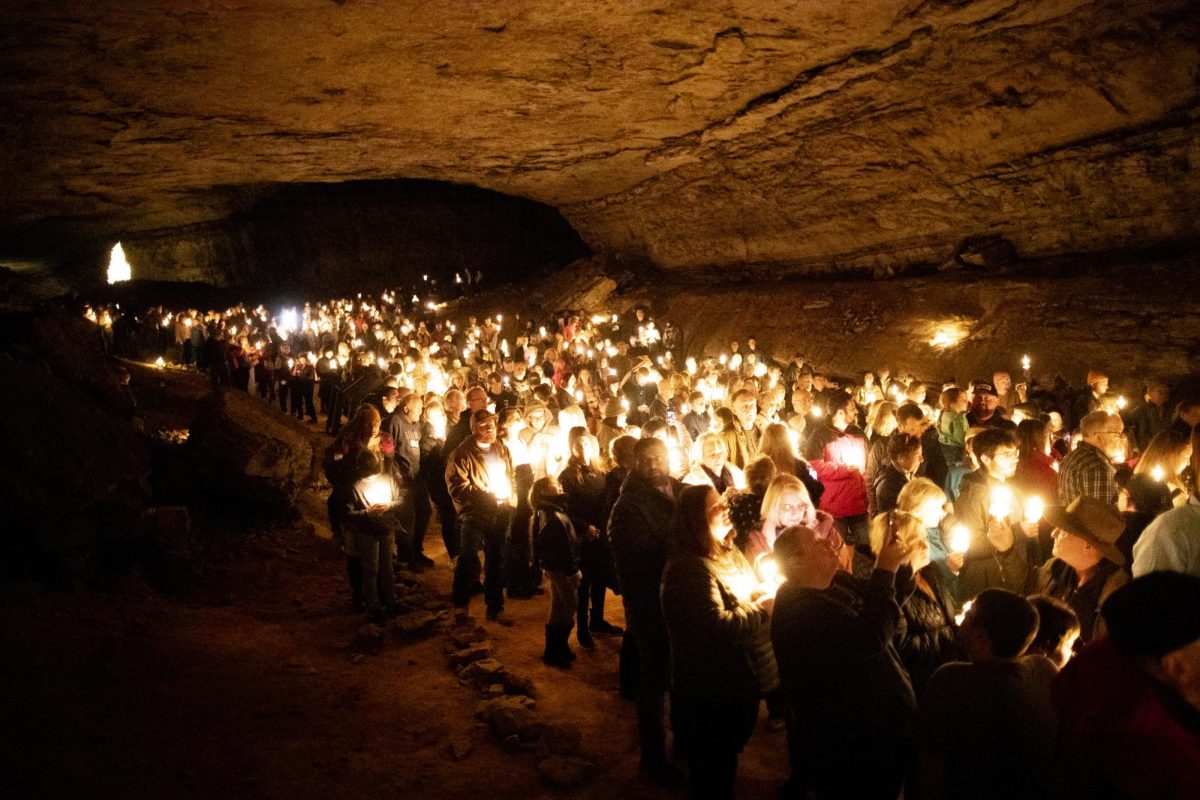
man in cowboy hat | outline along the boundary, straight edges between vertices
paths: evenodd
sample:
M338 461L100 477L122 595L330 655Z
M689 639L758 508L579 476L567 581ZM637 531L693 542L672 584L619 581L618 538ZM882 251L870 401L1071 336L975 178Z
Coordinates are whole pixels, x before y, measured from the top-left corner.
M1081 626L1080 643L1086 643L1104 633L1099 608L1112 592L1129 582L1130 578L1124 567L1125 558L1115 545L1125 527L1124 519L1116 509L1093 497L1083 496L1076 499L1068 506L1052 506L1046 509L1044 517L1053 527L1053 558L1039 570L1037 586L1040 592L1067 602L1078 616Z

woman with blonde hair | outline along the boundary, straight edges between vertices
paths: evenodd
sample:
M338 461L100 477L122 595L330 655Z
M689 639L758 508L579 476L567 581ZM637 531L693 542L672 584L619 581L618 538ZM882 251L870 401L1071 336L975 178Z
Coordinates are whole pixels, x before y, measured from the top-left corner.
M870 543L873 552L878 553L890 535L906 546L909 554L896 572L896 597L902 616L895 639L897 651L911 679L914 692L919 698L932 675L941 666L950 661L961 660L964 656L956 638L955 605L949 591L940 581L937 569L931 562L931 550L926 531L925 521L915 514L901 511L878 514L871 522Z
M950 544L940 527L947 516L948 500L943 490L930 480L918 477L905 484L898 497L896 510L914 515L922 521L930 548L930 560L938 572L941 585L948 589L957 606L957 575L963 566L964 553L950 551Z
M864 472L864 480L866 487L868 503L868 514L874 516L877 511L877 499L875 487L875 481L879 473L888 464L887 449L889 439L898 427L897 410L898 406L894 402L887 400L879 400L869 407L866 432L868 440Z
M746 481L742 470L728 462L728 448L724 439L720 434L711 431L700 434L693 446L692 466L682 479L683 484L694 485L712 485L721 495L732 489L739 491L746 489Z
M776 537L784 528L799 525L813 530L828 547L838 554L839 567L849 572L854 550L846 546L835 526L833 516L817 508L800 479L791 474L778 474L768 486L762 504L762 538L760 547L755 547L753 540L746 555L752 560L761 552L768 552L773 548Z

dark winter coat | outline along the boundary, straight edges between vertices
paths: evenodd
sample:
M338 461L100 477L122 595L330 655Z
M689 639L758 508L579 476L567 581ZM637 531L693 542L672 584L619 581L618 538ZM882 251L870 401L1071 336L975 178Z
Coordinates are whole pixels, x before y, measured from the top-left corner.
M670 496L660 491L647 479L636 473L631 473L623 485L608 523L608 532L630 631L638 636L666 636L659 594L662 574L667 558L675 502L680 490L679 483L672 478L669 482Z
M531 522L535 555L544 569L550 572L572 574L578 571L580 563L579 537L571 520L566 513L561 497L553 500L547 499L535 509Z
M915 578L910 569L904 567L897 579L901 610L901 617L896 631L895 643L902 662L909 674L915 693L920 696L932 675L943 664L964 659L965 655L957 638L953 600L933 565L928 565L919 572L932 592L932 597L917 586Z

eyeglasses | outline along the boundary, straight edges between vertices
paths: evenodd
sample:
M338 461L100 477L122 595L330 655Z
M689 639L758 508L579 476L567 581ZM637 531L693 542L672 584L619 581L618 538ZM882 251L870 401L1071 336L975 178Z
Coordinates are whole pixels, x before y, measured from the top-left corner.
M1102 434L1112 436L1121 436L1125 433L1123 430L1106 430L1101 432Z
M807 511L810 507L808 504L802 504L782 504L778 507L782 513L791 513Z

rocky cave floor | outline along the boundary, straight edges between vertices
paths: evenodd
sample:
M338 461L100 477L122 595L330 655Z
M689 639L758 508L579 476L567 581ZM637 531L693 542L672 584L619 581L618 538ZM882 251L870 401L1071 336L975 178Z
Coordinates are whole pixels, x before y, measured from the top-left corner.
M448 610L451 573L435 519L425 543L437 566L419 575L400 573L410 633L397 624L374 636L350 610L342 560L325 527L322 494L308 491L298 504L303 516L293 523L264 526L193 520L202 542L203 577L198 587L180 598L158 594L134 574L68 593L31 583L0 584L0 707L4 708L0 781L8 797L419 797L670 796L639 779L634 705L617 694L618 638L598 638L594 652L581 651L573 670L557 672L539 661L549 597L508 603L516 627L484 626L493 653L507 671L533 679L538 720L581 733L580 755L597 766L575 789L556 788L538 772L545 750L503 742L475 713L486 692L460 680L451 666L452 642ZM745 798L771 798L786 774L785 733L768 729L764 718L740 762L738 793ZM199 375L159 384L176 414L186 413L180 398L200 392ZM621 598L610 598L607 617L622 625ZM138 392L151 425L156 399ZM472 605L482 623L482 602Z

